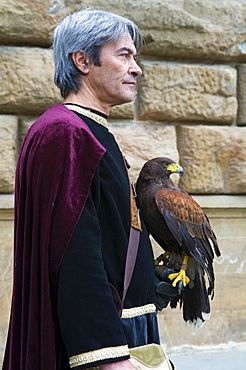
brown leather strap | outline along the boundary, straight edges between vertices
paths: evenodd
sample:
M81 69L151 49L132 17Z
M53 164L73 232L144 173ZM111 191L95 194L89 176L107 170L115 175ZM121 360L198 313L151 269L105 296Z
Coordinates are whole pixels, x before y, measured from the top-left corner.
M122 299L122 307L129 286L131 281L137 256L138 249L140 236L140 230L135 228L131 227L130 232L128 247L125 266L125 270L124 283Z
M131 184L129 179L130 187L130 201L131 221L131 225L129 239L126 259L125 268L124 282L122 300L122 308L127 291L131 281L137 256L138 248L139 244L141 227L141 223L139 215L139 210L137 207L135 197L137 196L133 182ZM128 168L128 163L124 157L126 167Z
M136 195L135 189L133 183L132 185L129 180L130 186L130 202L131 220L131 224L127 251L125 267L124 281L122 298L119 297L118 293L114 287L110 284L115 303L118 309L120 317L121 316L124 302L132 277L137 256L138 248L139 244L141 227L141 223L139 215L139 210L137 207L135 199ZM128 170L129 166L124 156L123 156L125 164Z

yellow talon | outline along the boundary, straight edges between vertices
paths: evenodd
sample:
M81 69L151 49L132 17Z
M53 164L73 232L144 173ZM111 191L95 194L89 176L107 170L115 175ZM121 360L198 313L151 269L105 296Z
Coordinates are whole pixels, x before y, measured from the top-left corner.
M172 284L173 287L176 287L177 283L181 280L184 287L190 282L190 280L186 275L186 270L188 266L188 261L189 257L186 255L185 254L181 267L180 271L177 273L169 274L168 276L170 280L171 280L175 279Z
M172 284L173 287L176 287L177 283L181 280L184 287L188 284L190 280L186 275L186 273L184 269L181 269L179 272L170 274L168 276L169 279L171 280L175 279Z

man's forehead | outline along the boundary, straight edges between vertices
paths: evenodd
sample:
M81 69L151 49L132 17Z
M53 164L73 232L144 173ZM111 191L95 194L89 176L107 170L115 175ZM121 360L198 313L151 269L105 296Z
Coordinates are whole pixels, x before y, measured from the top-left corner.
M133 55L137 54L136 49L136 48L131 37L129 33L125 33L127 34L123 34L119 39L105 45L103 48L109 48L114 49L115 52L124 52L124 51L130 54L134 54Z

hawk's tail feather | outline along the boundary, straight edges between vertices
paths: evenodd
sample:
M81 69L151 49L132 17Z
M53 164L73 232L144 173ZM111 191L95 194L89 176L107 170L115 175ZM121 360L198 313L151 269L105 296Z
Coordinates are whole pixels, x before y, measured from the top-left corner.
M189 285L184 289L182 300L183 300L183 318L187 326L191 326L193 330L198 330L210 316L210 304L208 294L204 277L204 273L202 267L198 266L195 277L193 289L192 287L190 290Z

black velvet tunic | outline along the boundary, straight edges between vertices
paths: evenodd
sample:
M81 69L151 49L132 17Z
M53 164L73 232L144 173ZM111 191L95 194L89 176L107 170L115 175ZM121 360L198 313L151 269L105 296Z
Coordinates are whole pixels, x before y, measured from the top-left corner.
M77 369L123 360L129 358L127 348L154 342L159 343L156 315L154 311L154 266L152 249L146 229L143 222L138 253L133 277L126 296L122 319L119 318L108 283L112 284L122 297L125 263L130 227L130 205L129 182L127 172L121 152L113 136L108 129L89 118L78 114L86 123L94 135L106 150L97 168L86 205L68 247L60 267L58 282L58 305L57 309L59 322L56 329L61 331L63 348L60 361L58 361L58 369L68 369L68 356L72 365Z

